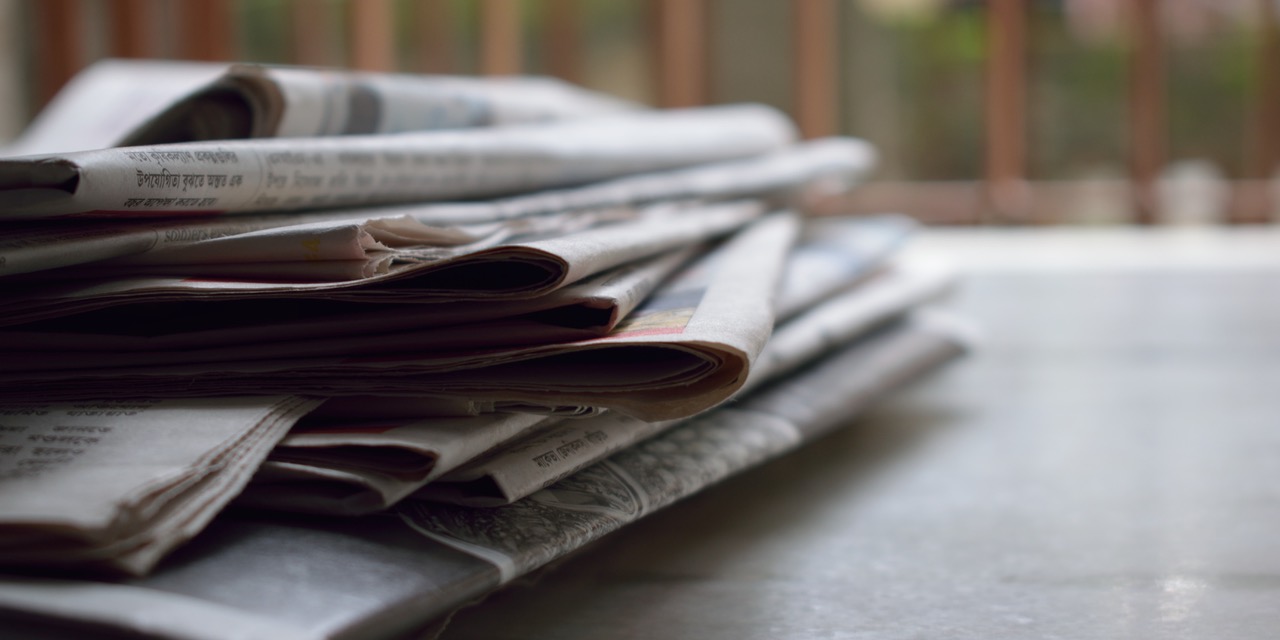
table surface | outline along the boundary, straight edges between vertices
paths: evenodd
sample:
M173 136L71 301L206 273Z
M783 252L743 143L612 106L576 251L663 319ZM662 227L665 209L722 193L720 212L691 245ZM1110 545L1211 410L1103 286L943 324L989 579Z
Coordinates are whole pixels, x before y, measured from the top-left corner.
M985 338L976 353L889 400L834 435L625 528L558 566L509 587L453 618L441 638L701 638L1274 638L1280 635L1280 237L1276 230L1074 230L942 230L928 232L909 249L912 259L953 261L963 272L962 288L950 305L979 324Z

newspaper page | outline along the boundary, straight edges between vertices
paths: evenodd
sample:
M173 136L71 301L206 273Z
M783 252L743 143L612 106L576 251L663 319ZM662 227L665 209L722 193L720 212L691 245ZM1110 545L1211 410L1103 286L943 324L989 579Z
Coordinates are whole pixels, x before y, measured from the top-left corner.
M409 352L356 358L318 358L57 371L3 372L0 397L76 398L91 395L126 393L160 397L234 395L248 391L310 395L432 395L494 402L500 408L580 406L616 409L645 420L662 420L693 414L723 401L740 386L773 327L773 294L799 223L794 215L781 211L754 224L727 240L720 248L673 279L606 336L590 340L492 352L422 353Z
M782 149L796 138L794 128L782 113L761 105L735 105L678 110L645 112L558 123L453 131L314 138L239 140L117 148L61 154L0 159L0 209L5 220L69 216L128 217L327 208L492 196L584 183L630 174L758 155Z
M783 382L619 452L513 504L492 508L476 508L406 501L397 510L424 534L497 563L505 581L520 576L625 524L672 503L744 469L781 454L849 420L874 400L961 352L952 323L915 319L912 326L880 332Z
M406 429L388 433L346 429L344 446L358 446L358 461L333 450L325 458L278 458L270 487L274 508L348 514L358 499L369 510L389 507L388 496L403 496L419 488L415 497L481 506L508 503L529 494L636 441L667 428L676 422L646 422L618 414L608 414L587 419L562 421L499 448L488 442L478 450L487 454L445 474L406 474L372 464L382 450L399 457L404 449L430 445L431 432ZM753 368L748 384L785 373L879 324L943 293L948 282L945 274L898 268L777 328ZM780 308L830 296L862 281L902 240L914 225L898 215L863 218L838 218L807 221L801 242L788 257L778 304ZM315 440L315 446L331 446L330 440Z
M668 429L681 421L649 422L614 413L586 419L561 422L500 449L451 472L414 493L414 498L474 506L491 506L515 502L611 454ZM842 347L895 318L945 295L951 283L949 273L898 267L857 288L838 295L779 326L761 354L739 396Z
M227 282L185 278L172 287L139 291L122 282L32 289L25 306L20 294L0 303L11 319L42 320L73 312L106 311L0 331L0 351L14 358L14 371L158 363L243 359L224 350L240 337L277 340L269 348L280 354L307 348L290 346L294 341L340 335L362 339L369 349L387 347L387 336L359 333L360 328L394 330L405 342L399 350L410 348L409 339L425 345L439 343L445 333L423 330L453 324L454 339L470 333L468 341L484 345L483 327L459 324L544 311L541 317L509 322L508 327L567 335L577 328L576 338L594 337L616 325L616 310L608 307L608 295L630 296L621 302L629 309L674 267L687 248L725 234L760 216L759 203L742 202L690 208L665 206L638 220L559 238L511 242L494 248L420 264L398 272L399 278L379 278L360 287L292 287L272 282L258 282L215 299L208 291L226 291ZM572 305L593 306L611 316L589 334L590 324L571 325L566 314L554 323L557 307L563 315ZM372 355L355 343L334 342L317 346L322 352ZM133 348L152 342L180 342L171 351ZM125 348L111 348L120 340L94 340L110 333L124 338ZM594 299L588 291L602 282L610 288ZM94 294L69 300L61 296L69 290ZM23 352L41 352L36 360L18 362ZM521 300L505 308L498 301L507 296ZM299 305L302 294L311 296L315 304ZM583 285L557 294L569 282ZM485 304L458 302L469 299L491 300ZM366 302L392 302L405 304L371 305ZM398 279L396 286L375 287ZM511 335L511 343L520 343L520 335ZM624 273L609 272L628 265ZM526 296L549 292L555 295Z
M237 64L205 86L199 87L125 136L117 145L124 146L246 138L334 136L480 127L587 118L640 109L638 105L549 78L533 77L482 78L361 72L295 67Z
M469 245L446 247L408 247L378 252L388 261L384 272L361 278L316 282L312 271L325 264L368 264L363 261L320 261L299 263L306 272L292 278L259 262L255 272L230 279L215 276L149 277L71 281L14 279L6 283L9 293L0 303L0 327L128 305L182 302L245 301L244 307L262 300L298 299L385 303L429 303L521 299L537 297L628 262L724 235L761 216L762 204L752 201L705 203L659 203L646 206L631 219L562 235L543 233L535 223L531 231L507 230ZM242 310L260 318L263 314L248 308ZM253 273L273 273L267 280ZM161 308L137 313L164 313Z
M297 357L309 354L368 353L378 350L399 349L399 335L432 328L431 335L418 335L418 340L435 340L437 346L491 347L580 340L607 334L666 278L706 247L696 245L628 263L539 297L509 301L441 303L425 314L419 305L371 305L337 301L259 301L242 304L227 303L210 310L207 305L191 306L176 304L125 309L0 330L0 354L15 358L19 352L40 352L44 366L71 366L65 357L85 358L81 366L97 366L105 359L143 352L187 353L181 359L195 362L197 350L265 348ZM359 347L347 343L348 338L364 336L373 344ZM244 352L232 359L247 359Z
M80 151L117 146L127 133L163 111L184 96L211 81L227 70L228 64L189 61L104 59L90 65L75 75L40 112L21 135L8 146L0 147L0 157Z
M238 502L243 505L267 509L349 515L368 514L388 508L419 487L470 460L521 435L542 429L562 418L520 413L500 413L476 416L424 418L410 421L346 421L334 423L300 423L278 444Z
M876 271L902 246L919 226L914 220L903 215L883 214L853 218L845 216L829 216L810 218L806 220L797 248L790 259L780 287L777 311L779 322L823 301L836 292L856 286Z
M264 515L230 515L219 519L173 561L146 578L116 582L13 577L0 579L0 616L10 628L28 633L75 630L75 625L185 640L205 640L233 634L243 638L346 638L399 637L527 572L568 554L611 530L853 419L871 402L962 352L966 338L961 326L937 318L894 325L834 355L818 365L760 391L742 403L714 411L589 468L514 505L481 509L405 502L400 513L407 527L384 515L338 520L286 519Z
M228 397L216 400L98 400L64 404L12 405L0 410L0 566L19 567L63 566L143 574L171 549L194 535L245 486L253 472L295 421L319 402L295 397Z
M767 195L784 204L802 202L801 192L816 189L845 191L869 172L874 156L866 142L845 138L835 138L801 144L765 156L612 179L582 187L553 190L486 201L276 214L249 214L195 219L83 221L70 226L61 220L10 225L0 231L0 277L155 252L164 257L147 257L147 262L192 262L191 249L209 243L226 244L223 239L259 230L318 223L372 225L372 221L407 217L431 228L444 242L451 237L475 232L457 228L559 214L570 225L574 213L607 210L618 211L649 202L684 199L714 200ZM332 254L319 254L319 243L302 238L298 243L283 242L259 254L275 261L290 259L313 261Z

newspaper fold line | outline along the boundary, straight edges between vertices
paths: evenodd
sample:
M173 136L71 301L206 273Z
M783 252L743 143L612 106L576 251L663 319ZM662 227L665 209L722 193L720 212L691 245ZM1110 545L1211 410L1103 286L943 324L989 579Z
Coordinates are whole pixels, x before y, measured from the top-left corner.
M646 422L616 413L559 423L449 473L416 491L413 498L480 507L511 504L613 453L675 426L683 421ZM935 271L914 271L900 267L795 317L775 330L738 397L776 378L788 374L921 305L929 303L947 293L953 281L949 274Z
M281 311L284 298L360 302L430 304L533 298L626 263L725 234L760 216L764 208L756 201L706 203L659 203L647 206L630 219L561 235L536 232L529 235L509 234L495 247L483 240L476 245L434 249L432 257L408 252L385 252L386 273L314 283L313 272L324 265L366 265L360 261L279 263L274 267L255 265L239 278L195 277L139 278L59 282L13 282L12 294L0 301L0 325L18 324L104 309L149 303L202 302L206 313L220 313L211 302L244 301L243 309L229 309L226 313L262 317L264 313L253 308L261 302ZM299 266L301 277L280 282L279 264ZM142 309L136 313L143 321L164 315L164 309ZM273 272L275 279L252 279L256 274ZM425 307L417 311L428 315L434 312ZM88 319L82 325L94 326L95 320Z
M290 435L272 455L259 477L271 483L261 488L255 481L244 497L257 507L350 515L357 506L369 511L386 508L414 490L419 499L432 499L487 507L514 501L643 438L674 425L677 421L650 423L614 413L539 427L536 434L518 434L518 440L501 446L486 439L478 449L487 454L475 460L455 456L437 461L430 475L402 473L407 450L419 453L407 459L422 463L433 445L433 420L422 420L412 428L368 431L358 414L326 431L323 438ZM789 254L779 293L778 309L789 317L778 326L753 366L747 387L775 376L850 340L875 325L943 293L949 281L944 274L899 267L867 281L914 228L914 223L899 216L807 220L799 244ZM446 428L438 446L447 448L453 445L452 417L439 420ZM304 450L326 451L324 456L306 457Z
M148 578L116 583L68 580L0 579L0 614L18 629L34 633L48 626L64 630L78 625L186 640L221 638L232 629L245 639L394 637L408 633L517 577L568 554L613 529L851 421L873 401L963 352L967 337L963 326L936 316L889 327L734 406L718 410L580 472L515 505L486 509L407 503L399 512L407 526L383 515L334 520L233 516L224 518Z
M342 71L268 65L235 64L214 81L195 90L132 131L117 144L123 146L248 138L333 136L467 128L580 119L640 109L638 105L549 78L537 77L481 78Z
M479 202L422 204L393 207L267 214L244 214L211 218L146 221L113 220L109 222L80 220L73 226L60 221L31 222L0 229L0 275L16 275L153 252L161 256L134 259L150 262L191 262L189 248L254 231L314 223L355 224L405 217L414 219L440 235L471 238L475 225L491 225L522 218L552 218L565 229L575 229L573 219L584 212L621 211L654 201L689 199L715 200L767 195L782 203L796 204L819 197L824 191L846 189L865 175L873 164L874 154L867 143L842 137L804 143L764 156L618 178L581 187L541 192ZM273 256L296 255L307 246L300 242L276 247ZM315 254L304 251L303 260Z
M47 404L0 408L0 474L5 490L0 493L0 565L12 567L72 566L142 575L170 550L199 532L243 487L274 445L284 436L295 421L319 403L304 397L228 397L216 400L99 400L65 405Z
M345 395L426 395L550 407L577 406L611 408L643 419L658 420L690 415L723 401L741 385L773 326L773 294L798 227L796 216L781 212L759 221L729 239L713 255L686 270L690 277L674 279L606 336L591 340L492 352L416 353L341 359L324 358L61 371L34 371L0 374L0 398L21 398L33 393L50 399L121 393L154 397L229 395L250 391L324 396Z
M42 360L59 359L66 352L87 358L119 357L120 353L241 347L266 344L294 350L293 356L319 353L325 348L345 350L343 338L363 336L393 344L397 333L430 328L439 342L462 346L499 346L536 343L551 338L564 342L606 335L676 269L706 247L695 245L617 267L539 297L506 301L441 303L426 310L417 305L380 305L372 309L360 303L329 301L252 301L239 305L225 302L215 310L199 303L192 307L171 303L162 309L125 309L0 330L0 353L39 349Z
M355 136L221 141L119 148L51 155L0 159L0 213L5 220L83 215L119 217L308 209L492 196L585 183L630 174L758 155L782 149L796 138L793 127L782 113L757 104L619 115L570 122L473 130Z

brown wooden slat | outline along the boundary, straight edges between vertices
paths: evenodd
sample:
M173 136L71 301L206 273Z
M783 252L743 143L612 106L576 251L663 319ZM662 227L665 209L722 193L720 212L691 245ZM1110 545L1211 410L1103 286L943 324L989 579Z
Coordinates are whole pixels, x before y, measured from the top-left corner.
M1030 209L1030 193L1026 186L1026 107L1027 93L1026 70L1026 35L1027 7L1023 0L990 0L987 4L987 38L985 126L986 130L986 191L990 208L998 218L1013 220L1024 218ZM946 105L935 105L937 109Z
M652 0L653 49L656 62L654 66L657 102L662 107L685 107L706 104L708 95L707 50L706 28L708 11L707 0Z
M487 75L510 75L520 73L522 68L522 39L519 0L481 0L480 9L480 73Z
M1156 187L1157 178L1165 163L1167 151L1167 118L1166 79L1164 65L1164 46L1159 17L1159 0L1131 0L1131 26L1133 43L1130 64L1131 177L1134 183L1135 221L1141 224L1151 224L1157 221L1159 214Z
M1260 40L1256 63L1258 88L1252 114L1252 126L1246 128L1246 147L1245 177L1253 179L1243 182L1235 191L1229 219L1233 223L1259 223L1272 221L1275 205L1272 189L1275 172L1280 165L1280 17L1273 0L1258 0Z
M803 137L812 138L834 135L838 127L838 80L836 42L838 15L835 0L792 0L793 22L793 70L794 114Z
M456 31L458 22L449 0L418 0L412 5L415 37L415 66L418 71L426 73L458 73L459 67L456 52Z
M583 54L582 35L582 8L580 0L545 0L547 26L544 38L548 74L573 83L581 83Z
M159 56L154 30L157 26L156 19L158 9L155 0L110 0L106 8L109 13L110 35L109 51L111 56L127 58L150 58Z
M395 35L393 25L393 7L390 0L349 0L348 6L349 22L348 42L350 67L367 71L392 71L397 68L395 52Z
M295 64L314 66L328 66L338 62L332 45L336 25L332 15L325 3L314 0L290 0L288 10L290 46L289 51L290 61Z
M34 39L36 68L36 92L39 105L43 106L82 66L85 55L84 36L85 26L82 19L81 4L78 0L43 0L31 3L35 25Z
M180 24L179 55L186 59L216 61L228 61L235 59L234 28L232 17L232 3L228 0L185 0L177 4Z

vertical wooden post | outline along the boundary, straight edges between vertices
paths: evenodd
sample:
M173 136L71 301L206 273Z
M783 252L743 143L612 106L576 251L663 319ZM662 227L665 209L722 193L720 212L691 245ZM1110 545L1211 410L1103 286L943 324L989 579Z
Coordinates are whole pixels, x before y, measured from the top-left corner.
M43 0L29 4L33 10L35 25L34 44L38 53L35 57L36 63L36 92L39 106L46 104L53 96L81 67L85 58L84 37L85 26L82 21L81 6L79 0Z
M1157 221L1159 214L1157 180L1166 160L1167 129L1166 84L1163 54L1164 47L1159 18L1159 0L1131 0L1131 23L1133 46L1130 69L1131 176L1134 188L1135 221L1141 224L1152 224Z
M986 129L986 195L990 209L1001 219L1016 219L1027 217L1031 205L1029 189L1026 182L1026 104L1027 96L1026 73L1026 34L1027 8L1024 0L990 0L987 4L987 37L985 125Z
M546 22L547 26L544 38L548 72L554 76L573 83L580 83L582 79L582 58L583 60L581 5L580 0L546 0Z
M480 72L486 75L510 75L520 73L522 66L522 52L521 21L519 0L481 0L480 11Z
M1261 36L1257 62L1258 91L1252 113L1253 126L1247 128L1245 177L1237 191L1233 205L1231 223L1256 223L1269 222L1274 214L1275 202L1273 191L1276 170L1280 165L1280 14L1273 0L1258 0Z
M833 0L792 0L793 20L793 47L794 53L792 74L795 118L804 137L813 138L833 135L837 132L838 96L838 76L836 46L836 32L838 20L837 8Z
M655 72L658 104L664 107L684 107L701 105L707 103L707 44L706 40L707 0L650 0L654 2L653 31L653 47L656 57Z
M289 55L291 63L310 66L326 66L336 62L332 46L335 24L325 3L314 0L290 0L288 8Z
M232 8L229 0L185 0L178 4L180 25L179 53L184 59L215 61L229 61L235 58L234 31L231 13Z
M350 64L352 68L367 71L392 71L396 69L395 36L393 25L392 6L389 0L350 0L348 6L349 31L348 35Z
M111 56L125 58L147 58L158 57L159 53L156 46L153 30L156 26L156 8L154 0L110 0L107 9L109 13L110 36L109 51Z
M418 0L414 3L412 18L414 22L416 46L415 54L417 70L426 73L458 73L458 64L455 53L457 20L448 0Z

